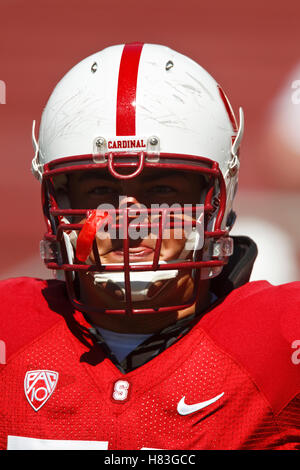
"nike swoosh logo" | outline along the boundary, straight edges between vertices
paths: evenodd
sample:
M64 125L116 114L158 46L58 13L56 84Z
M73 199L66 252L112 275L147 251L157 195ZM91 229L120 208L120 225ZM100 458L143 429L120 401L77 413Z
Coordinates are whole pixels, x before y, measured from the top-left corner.
M182 397L177 406L177 410L180 415L185 416L200 410L206 407L220 399L224 394L224 392L220 394L209 400L202 402L194 404L189 405L185 403L185 397Z

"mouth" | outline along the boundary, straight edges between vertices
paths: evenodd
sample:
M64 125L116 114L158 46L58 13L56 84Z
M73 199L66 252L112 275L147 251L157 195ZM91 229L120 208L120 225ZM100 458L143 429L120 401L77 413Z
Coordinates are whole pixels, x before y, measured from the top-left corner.
M152 248L144 246L138 246L140 247L129 248L129 261L149 261L153 260L154 252ZM119 261L124 259L124 251L121 249L110 251L109 256Z

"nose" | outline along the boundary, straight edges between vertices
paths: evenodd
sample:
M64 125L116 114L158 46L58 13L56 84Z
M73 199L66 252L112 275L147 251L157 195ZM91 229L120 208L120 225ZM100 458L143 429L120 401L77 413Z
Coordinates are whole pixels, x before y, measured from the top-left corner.
M125 234L128 229L129 246L132 247L139 244L142 240L148 236L149 229L148 224L149 223L148 216L148 211L146 207L142 204L137 196L123 196L120 200L119 208L120 210L120 215L119 220L122 228L125 232ZM126 230L126 226L128 227Z
M146 209L146 207L140 202L140 198L136 196L121 196L119 202L119 209L132 209L128 211L128 218L136 217L136 212L139 212ZM145 217L147 214L145 210L145 212Z
M132 206L133 205L140 206L140 203L137 197L133 196L121 196L119 205L120 209L121 209Z

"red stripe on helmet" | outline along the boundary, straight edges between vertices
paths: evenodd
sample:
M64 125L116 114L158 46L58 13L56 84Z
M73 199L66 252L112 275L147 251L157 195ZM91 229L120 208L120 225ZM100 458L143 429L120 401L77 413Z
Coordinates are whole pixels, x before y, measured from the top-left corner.
M141 53L143 45L142 43L134 43L130 44L125 44L121 58L118 81L117 103L116 122L116 135L120 136L131 135L135 135L136 131L135 129L136 125L136 107L135 103L136 99L136 91L138 71Z
M218 85L219 92L222 99L228 115L231 122L233 128L236 133L238 130L237 122L232 108L230 103L224 91L221 87L222 86Z

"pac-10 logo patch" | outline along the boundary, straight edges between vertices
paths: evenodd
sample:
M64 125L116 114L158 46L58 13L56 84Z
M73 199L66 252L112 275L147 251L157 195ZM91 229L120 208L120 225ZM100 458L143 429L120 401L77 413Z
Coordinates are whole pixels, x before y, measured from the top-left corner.
M28 401L34 410L37 411L43 406L52 394L56 386L58 379L58 373L54 371L44 370L38 370L34 371L28 371L25 376L24 383L24 387L25 395Z

